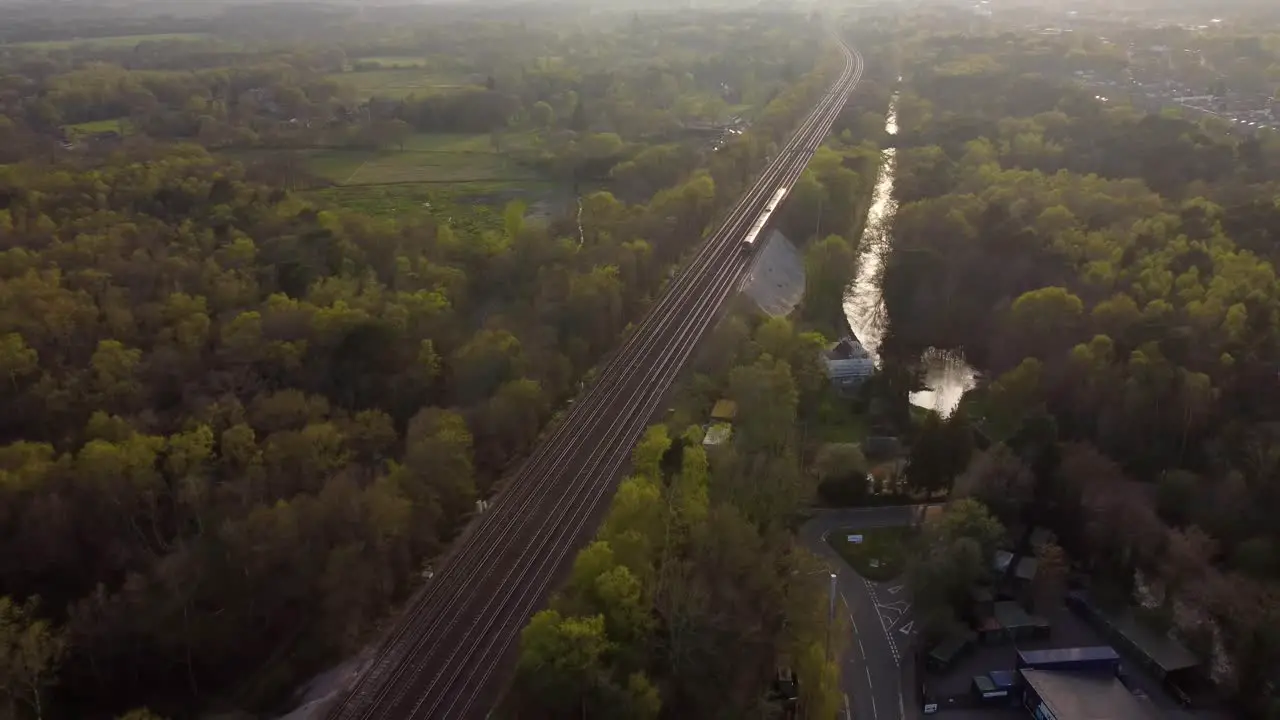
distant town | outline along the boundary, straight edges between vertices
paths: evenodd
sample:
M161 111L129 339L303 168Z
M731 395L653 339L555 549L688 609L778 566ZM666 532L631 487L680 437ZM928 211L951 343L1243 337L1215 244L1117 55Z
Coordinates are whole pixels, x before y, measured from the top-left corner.
M1237 48L1227 40L1235 30L1218 18L1195 20L1171 16L1153 16L1101 6L1072 5L1076 9L1053 11L1045 7L995 6L988 0L971 4L976 30L989 23L1005 26L1012 20L1028 20L1020 25L1024 30L1044 36L1082 35L1080 42L1108 47L1117 61L1111 66L1073 70L1073 80L1095 92L1099 102L1124 100L1146 111L1172 110L1220 119L1231 132L1244 133L1280 129L1280 100L1275 85L1267 75L1267 62L1249 56L1247 48ZM1212 53L1215 44L1231 53Z

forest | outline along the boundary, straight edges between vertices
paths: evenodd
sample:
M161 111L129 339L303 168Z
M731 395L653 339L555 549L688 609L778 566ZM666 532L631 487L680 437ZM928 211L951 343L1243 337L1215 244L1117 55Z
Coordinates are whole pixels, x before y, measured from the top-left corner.
M355 10L313 9L286 18L270 7L233 9L198 28L175 28L128 18L123 33L161 32L152 40L98 34L87 41L10 33L0 53L0 248L0 644L0 690L13 717L113 717L142 707L163 716L278 707L298 683L361 648L539 435L717 216L725 211L838 70L839 57L823 53L810 18L790 13L599 17L574 25L554 16L502 23L462 16L433 22L403 9L355 22ZM408 146L460 141L465 149L423 152L494 159L529 172L515 183L553 183L580 202L535 213L524 195L492 193L485 209L468 199L416 212L364 206L317 170L330 150L373 153L365 163L410 153ZM396 73L467 78L420 94L384 94L358 81L390 63ZM727 127L733 114L744 122L715 145L701 126ZM840 178L838 153L824 174Z
M927 346L961 348L985 379L966 400L961 411L988 449L973 456L936 470L957 493L983 499L1002 522L1043 524L1055 530L1076 571L1121 599L1136 603L1210 662L1212 679L1244 717L1274 717L1280 706L1274 669L1280 665L1280 536L1273 518L1279 510L1280 290L1275 271L1280 240L1280 136L1230 132L1222 123L1102 101L1096 93L1064 79L1062 39L1007 35L917 37L899 103L898 210L892 229L894 248L882 279L891 325L885 353L907 363Z

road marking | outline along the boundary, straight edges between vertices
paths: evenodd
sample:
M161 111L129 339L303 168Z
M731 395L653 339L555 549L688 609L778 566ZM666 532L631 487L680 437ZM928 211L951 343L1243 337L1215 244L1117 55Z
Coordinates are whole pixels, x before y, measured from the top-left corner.
M914 625L913 621L908 621L907 623L898 628L898 632L909 636L911 633Z
M896 594L903 590L904 585L897 585L889 588L888 592L891 594Z
M869 691L868 696L871 702L874 718L878 718L878 712L875 704L873 686L868 665L863 667L867 674Z
M886 604L880 602L876 590L876 586L870 581L864 578L863 581L881 623L883 633L896 665L901 665L901 654L894 635L891 631L910 609L911 604L906 601L897 601Z
M846 720L853 720L853 716L850 708L850 704L848 695L844 693L843 699L844 697L845 712Z
M862 642L860 638L857 638L858 643L860 650L862 656L864 661L866 660L866 656L865 649Z

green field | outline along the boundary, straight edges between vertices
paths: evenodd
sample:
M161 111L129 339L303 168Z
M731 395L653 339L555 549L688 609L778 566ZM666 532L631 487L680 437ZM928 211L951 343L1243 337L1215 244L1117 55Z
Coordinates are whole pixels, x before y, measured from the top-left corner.
M544 197L551 192L550 188L539 182L470 183L464 186L427 183L413 183L390 185L340 186L311 191L309 194L324 201L376 216L393 216L401 218L429 214L446 220L456 228L474 228L480 230L500 230L502 226L501 208L508 201L521 199L527 202Z
M37 41L11 44L10 47L20 47L53 50L65 49L75 46L118 47L131 47L143 42L182 41L195 41L211 39L211 35L200 33L171 33L167 34L134 35L94 38L83 38L68 40Z
M129 118L125 117L107 119L67 125L63 128L69 135L92 134L104 132L129 132L131 125Z
M537 176L531 169L516 163L508 154L496 152L489 134L418 134L409 139L402 150L334 150L316 151L309 156L309 163L313 173L339 184L351 186L399 183L469 183L537 180ZM527 133L512 133L502 136L501 145L504 151L529 148L535 135Z
M858 530L837 530L828 535L828 542L858 574L872 581L883 582L899 577L905 566L909 541L915 532L910 527L883 527ZM851 537L861 536L861 542L850 542Z
M448 153L467 153L496 154L492 137L488 134L419 133L413 136L405 143L405 150L415 152ZM504 133L500 139L500 146L504 152L532 148L537 136L535 132L520 132L518 133Z
M501 229L501 214L492 212L514 198L531 203L552 198L556 186L531 168L516 162L510 152L532 148L537 135L531 132L503 134L501 141L502 152L496 152L490 134L417 134L407 139L404 150L331 149L306 151L306 162L311 174L332 182L335 186L308 191L324 201L380 216L402 216L425 213L448 218L456 227L471 226ZM284 151L265 149L225 151L222 157L247 163Z
M414 182L419 183L444 183L489 182L508 180L535 179L534 173L505 156L493 154L422 153L390 151L377 153L363 162L350 175L338 181L345 185L363 185Z
M536 182L542 180L535 171L512 158L511 151L530 149L536 135L532 133L507 133L500 138L502 152L495 151L489 134L420 134L410 137L402 150L398 148L379 150L357 149L330 149L306 151L308 168L317 176L343 186L379 185L405 183L471 183ZM224 156L235 160L250 162L280 151L268 149L225 151ZM113 125L91 130L115 129Z
M376 56L372 57L363 57L354 59L351 63L376 64L386 69L407 68L418 68L427 66L427 60L421 57L403 56Z
M417 67L329 74L327 78L354 88L357 93L363 96L372 95L394 99L400 99L411 95L424 96L454 91L475 86L469 85L461 78L432 73Z

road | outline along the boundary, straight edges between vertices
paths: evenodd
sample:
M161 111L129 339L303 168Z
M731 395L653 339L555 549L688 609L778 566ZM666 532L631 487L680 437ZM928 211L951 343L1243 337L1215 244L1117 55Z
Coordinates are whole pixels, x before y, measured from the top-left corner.
M904 717L902 694L900 687L900 665L913 629L909 600L900 582L874 583L863 578L849 567L826 541L828 534L850 530L908 525L916 521L923 506L822 510L799 530L802 542L814 553L828 562L837 574L838 611L847 613L853 628L854 637L841 661L842 689L845 694L845 720L895 720Z
M793 186L861 77L863 60L856 51L840 42L846 63L840 76L721 225L702 244L694 258L596 375L596 379L496 496L490 509L455 542L440 571L419 592L349 691L329 715L336 720L482 718L501 692L514 659L517 637L530 616L543 604L555 581L593 531L616 486L617 475L662 398L727 299L739 289L752 256L743 250L742 240L779 189Z

